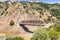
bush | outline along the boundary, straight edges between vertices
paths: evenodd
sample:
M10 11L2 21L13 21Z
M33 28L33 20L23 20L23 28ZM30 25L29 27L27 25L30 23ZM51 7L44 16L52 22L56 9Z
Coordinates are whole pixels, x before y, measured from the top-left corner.
M31 14L36 14L34 12Z
M51 16L48 16L47 21L50 22L51 20Z
M60 32L60 24L56 23L58 24L56 24L50 27L54 29L53 30L57 31L55 32Z
M40 28L37 30L36 31L32 38L30 39L33 40L47 40L47 32L46 28L40 27L42 28Z
M43 20L46 21L44 22L48 23L52 20L51 17L53 16L48 16L48 18Z
M3 13L0 14L3 15Z
M41 27L37 30L36 31L32 38L30 39L33 40L57 40L59 38L60 34L60 25L59 24L55 24L57 25L54 25L48 28L45 28Z
M38 13L42 14L40 15L44 15L43 11L42 11Z
M14 21L12 20L11 19L10 26L13 26L14 25Z
M56 24L52 26L49 28L49 33L48 33L50 38L52 39L50 40L54 39L52 40L57 40L60 35L60 24Z
M6 40L25 40L23 38L19 37L15 37L11 38L7 38Z
M23 6L24 9L27 7Z
M39 18L42 18L42 16L39 16Z
M59 20L60 18L60 13L59 9L51 9L52 13L50 13L54 16L56 16Z

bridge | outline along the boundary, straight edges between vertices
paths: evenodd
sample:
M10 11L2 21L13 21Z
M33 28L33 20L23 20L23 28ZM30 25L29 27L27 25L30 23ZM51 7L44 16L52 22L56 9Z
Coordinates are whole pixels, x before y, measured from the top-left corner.
M34 33L28 29L25 25L37 26L44 26L44 22L43 21L33 20L23 20L25 21L20 21L19 24L19 26L23 28L26 32L30 33Z
M29 25L34 26L44 26L44 22L43 21L35 20L24 20L26 21L21 21L19 24Z
M39 20L37 17L37 16L34 15L29 12L30 13L25 13L21 12L20 14L20 12L16 15L18 15L17 18L17 20L15 24L16 24L18 28L21 28L25 31L30 33L34 33L30 31L29 28L28 29L25 25L38 26L44 26L44 22ZM23 11L23 10L22 9L22 11ZM20 17L20 15L21 15L21 16Z

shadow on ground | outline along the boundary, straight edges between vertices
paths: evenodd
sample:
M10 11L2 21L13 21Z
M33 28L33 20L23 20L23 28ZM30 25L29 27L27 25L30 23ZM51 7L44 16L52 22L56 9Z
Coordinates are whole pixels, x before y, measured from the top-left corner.
M25 31L29 33L34 33L28 29L25 25L21 24L18 25L21 26Z

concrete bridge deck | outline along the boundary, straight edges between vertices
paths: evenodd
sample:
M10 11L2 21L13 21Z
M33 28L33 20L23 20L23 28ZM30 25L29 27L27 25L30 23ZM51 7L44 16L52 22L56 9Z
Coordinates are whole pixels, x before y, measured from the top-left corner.
M22 21L18 24L30 25L35 26L44 26L44 22L43 21L31 20L27 20L26 21Z

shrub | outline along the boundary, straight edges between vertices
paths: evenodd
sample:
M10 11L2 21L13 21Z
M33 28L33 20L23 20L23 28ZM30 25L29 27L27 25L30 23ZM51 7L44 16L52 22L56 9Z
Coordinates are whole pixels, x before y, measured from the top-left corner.
M36 31L32 38L30 39L33 40L47 40L47 30L44 28L42 27L37 30Z
M39 16L39 18L42 18L42 16Z
M24 9L27 7L23 6Z
M3 13L0 14L3 15Z
M14 21L12 20L11 19L10 26L13 26L14 25Z
M49 28L49 33L48 33L50 38L52 39L50 40L57 40L60 35L60 24L56 24L52 26Z
M42 14L40 15L44 15L43 11L42 11L38 13Z
M57 40L59 38L60 34L60 25L58 24L56 25L54 25L48 28L41 27L37 30L36 31L32 38L30 39L33 40Z
M56 23L58 24L56 24L50 27L53 28L56 32L60 32L60 24Z
M36 14L34 12L31 14Z
M57 17L59 20L60 16L60 12L59 9L51 9L52 13L51 12L52 15Z
M51 21L51 17L53 16L48 16L48 18L43 20L46 21L44 22L49 23Z
M51 21L51 16L48 16L47 22L48 20L48 22Z
M11 38L7 38L6 40L25 40L23 38L19 37L15 37Z

